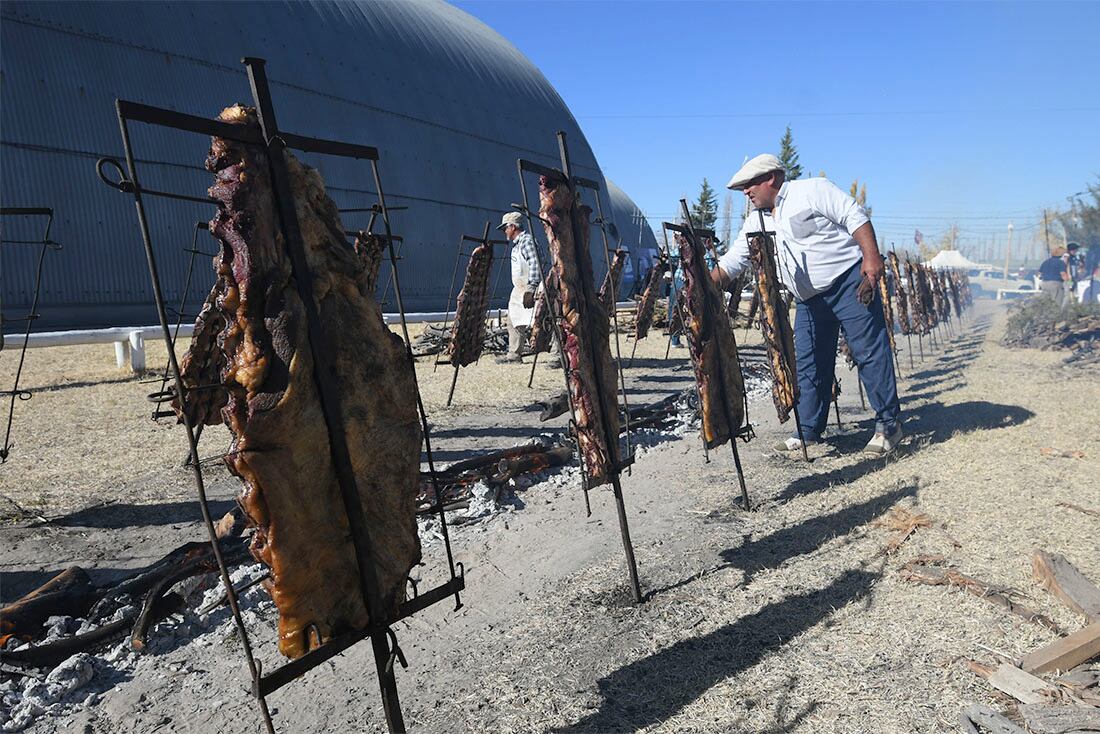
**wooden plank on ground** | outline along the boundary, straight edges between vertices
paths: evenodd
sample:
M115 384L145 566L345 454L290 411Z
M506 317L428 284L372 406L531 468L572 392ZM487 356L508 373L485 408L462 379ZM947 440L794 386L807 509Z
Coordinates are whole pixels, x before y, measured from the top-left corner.
M1007 663L1002 663L988 678L989 685L1011 696L1022 703L1035 704L1049 701L1050 697L1043 694L1043 690L1054 694L1053 690L1041 679Z
M1021 668L1030 673L1040 673L1058 670L1067 671L1100 655L1100 622L1097 622L1033 652L1023 658Z
M979 730L976 725L983 727L980 731L988 731L994 734L1028 734L1024 729L1018 726L1001 714L986 706L978 704L973 704L960 713L960 723L971 733Z
M1100 621L1100 589L1075 567L1062 554L1052 554L1042 550L1035 550L1032 557L1033 575L1035 580L1074 611L1087 617L1094 622Z
M1031 734L1077 734L1087 732L1100 732L1100 710L1093 707L1041 704L1021 705L1019 710Z

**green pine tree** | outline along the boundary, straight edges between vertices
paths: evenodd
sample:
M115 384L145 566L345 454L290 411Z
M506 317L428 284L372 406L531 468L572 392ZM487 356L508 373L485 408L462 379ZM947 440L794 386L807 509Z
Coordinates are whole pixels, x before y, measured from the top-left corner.
M802 174L802 168L799 162L799 156L796 148L793 143L791 128L788 124L785 133L780 141L781 147L779 155L779 159L783 166L786 172L786 179L791 180L800 178Z
M713 229L717 220L717 194L710 186L706 178L704 176L699 196L697 201L691 205L691 214L696 226L706 229Z

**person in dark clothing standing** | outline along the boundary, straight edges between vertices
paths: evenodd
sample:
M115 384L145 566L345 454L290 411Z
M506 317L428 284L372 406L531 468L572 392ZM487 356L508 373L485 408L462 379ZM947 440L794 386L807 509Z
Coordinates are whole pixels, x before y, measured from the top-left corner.
M1052 253L1040 266L1039 270L1040 284L1040 290L1046 295L1050 296L1059 305L1063 305L1065 300L1065 284L1069 278L1065 261L1062 256L1066 253L1063 248L1057 247Z

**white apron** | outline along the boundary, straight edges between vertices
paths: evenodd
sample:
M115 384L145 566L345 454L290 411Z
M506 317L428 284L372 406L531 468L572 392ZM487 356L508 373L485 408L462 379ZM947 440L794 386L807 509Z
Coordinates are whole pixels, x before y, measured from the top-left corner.
M513 327L528 326L532 324L534 309L525 308L523 304L523 296L528 287L528 278L530 274L530 268L526 260L522 255L518 244L513 244L511 251L511 277L513 288L509 299L508 310L509 321Z

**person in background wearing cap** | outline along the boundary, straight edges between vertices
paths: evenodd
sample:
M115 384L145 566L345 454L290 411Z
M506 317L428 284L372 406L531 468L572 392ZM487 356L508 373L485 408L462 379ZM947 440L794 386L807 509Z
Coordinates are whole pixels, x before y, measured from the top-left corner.
M497 359L498 362L518 362L522 360L521 349L526 342L526 332L532 324L536 290L541 282L541 272L535 243L533 237L522 229L522 218L520 212L509 212L503 215L501 223L498 227L512 244L511 253L511 277L513 286L508 305L508 328L509 342L507 354Z
M771 213L764 226L775 231L778 278L793 294L797 304L794 331L800 400L798 404L802 434L808 444L819 442L827 424L834 377L839 328L843 327L876 418L875 432L863 451L877 455L892 453L903 437L896 383L877 279L884 277L885 267L868 214L853 198L823 177L786 181L782 163L773 155L760 155L747 162L727 184L727 188L743 191L757 210ZM749 263L748 236L759 232L759 213L752 212L711 273L712 279L725 290ZM796 434L775 448L784 452L801 451L801 444Z

